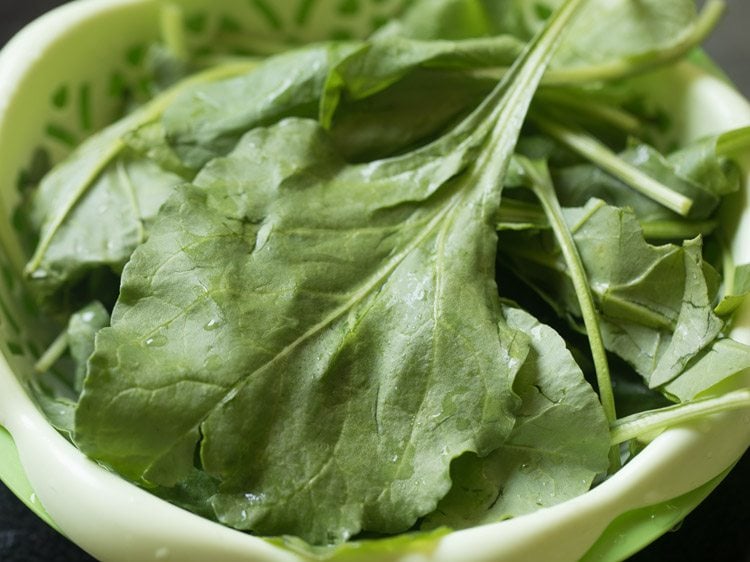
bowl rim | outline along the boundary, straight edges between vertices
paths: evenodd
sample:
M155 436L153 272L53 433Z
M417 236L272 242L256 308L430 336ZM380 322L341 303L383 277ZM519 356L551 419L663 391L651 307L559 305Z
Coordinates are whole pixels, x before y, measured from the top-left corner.
M460 559L497 560L501 550L504 561L527 559L529 545L544 536L552 546L546 554L557 560L578 559L603 540L617 517L641 509L657 506L698 490L705 496L750 444L750 430L737 434L737 424L747 413L733 412L705 421L671 429L660 435L616 475L583 495L558 505L510 520L453 532L438 539L430 559L446 561ZM221 526L175 507L108 472L85 457L50 426L13 374L4 357L0 357L0 450L7 451L0 463L0 477L39 516L94 554L114 560L133 559L107 557L110 546L82 531L80 523L72 525L67 518L74 516L61 505L66 495L45 481L51 472L58 471L78 480L77 490L95 489L106 495L116 489L115 498L132 508L139 506L142 524L170 527L165 534L170 540L184 540L186 532L195 535L186 546L198 553L195 536L208 536L210 540L223 542L224 560L244 559L251 552L263 560L300 560L296 556L261 539ZM36 60L28 54L35 51L40 56L54 45L59 35L89 18L95 18L105 11L150 3L155 0L78 0L49 12L29 25L10 41L0 53L0 130L20 76L31 70ZM750 104L728 85L694 66L682 62L677 71L681 80L701 96L720 96L734 127L750 123ZM655 477L652 471L665 463L691 462L692 474ZM156 561L165 541L162 537L146 549ZM712 450L712 455L695 463L694 452ZM715 131L729 127L729 122L718 120L709 126ZM691 510L701 500L691 498L679 513ZM44 471L41 466L51 454L54 460L52 469ZM734 441L716 444L716 438L736 434ZM165 524L163 517L174 518L177 524ZM746 177L746 191L750 191L750 172ZM660 532L636 547L640 548L658 536ZM545 553L537 548L534 555L544 558ZM632 480L638 486L623 486ZM742 331L742 338L750 341L750 337Z

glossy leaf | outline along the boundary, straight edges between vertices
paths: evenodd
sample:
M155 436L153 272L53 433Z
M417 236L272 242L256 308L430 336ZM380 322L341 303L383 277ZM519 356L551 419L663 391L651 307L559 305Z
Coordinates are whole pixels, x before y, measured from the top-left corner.
M514 383L514 389L523 402L509 439L500 448L483 458L468 454L455 461L452 467L453 487L434 513L426 518L424 526L430 528L443 525L453 528L461 528L498 521L518 516L571 499L588 490L595 476L607 470L610 440L607 420L594 392L566 347L565 341L552 329L540 323L523 310L505 306L504 313L508 326L519 332L507 334L516 346L530 346L527 358Z
M608 206L595 200L584 208L568 210L566 216L582 259L599 309L605 346L631 364L648 382L651 387L660 386L676 377L690 361L719 334L723 324L712 312L712 304L715 294L714 271L702 262L700 240L686 242L682 247L672 245L652 246L645 242L639 224L631 212ZM563 313L577 318L580 313L564 264L556 250L542 238L516 233L506 234L501 249L507 250L516 270L552 304ZM510 237L523 237L523 242Z

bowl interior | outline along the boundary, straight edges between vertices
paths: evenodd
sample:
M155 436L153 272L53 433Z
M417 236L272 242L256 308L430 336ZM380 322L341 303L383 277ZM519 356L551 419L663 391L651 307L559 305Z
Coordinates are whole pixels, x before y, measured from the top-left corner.
M0 349L10 369L0 363L0 379L13 379L25 387L34 375L33 365L54 336L55 329L41 319L21 280L25 256L21 226L12 213L24 192L84 138L123 113L123 91L137 99L142 93L147 46L160 36L161 3L155 0L78 0L37 21L9 44L0 56L0 274ZM408 0L246 0L181 0L192 50L203 53L233 54L255 47L274 49L274 45L365 36ZM598 539L585 560L620 560L665 531L688 512L717 484L723 472L750 442L750 433L728 437L734 444L683 484L638 502L622 501L606 512L608 519L596 523L590 536L568 550L578 559ZM664 76L646 78L643 85L674 114L677 134L686 141L735 126L750 125L750 107L730 88L693 67L684 66L668 75L669 90L663 88ZM45 520L52 522L33 491L41 487L38 475L31 486L17 459L10 435L0 429L0 477ZM734 241L734 254L742 261L750 261L750 216L746 190L726 211L728 234ZM0 425L7 427L17 440L23 439L17 412L34 416L28 396L17 392L13 408L0 403ZM93 552L110 560L128 560L106 552L107 546L91 542L63 520L65 511L54 511L62 529ZM483 535L455 533L444 550L436 549L436 557L449 560ZM257 560L288 560L282 550L266 551L258 546ZM61 438L54 446L82 466L87 462L75 456L75 450ZM84 478L99 478L93 464ZM552 551L564 556L565 550L552 543ZM749 326L747 310L741 325ZM437 537L428 541L432 553ZM45 504L51 506L55 500L48 495ZM157 559L158 549L151 549L152 559ZM238 549L254 548L243 542ZM542 527L554 524L540 520ZM730 435L728 427L721 435Z

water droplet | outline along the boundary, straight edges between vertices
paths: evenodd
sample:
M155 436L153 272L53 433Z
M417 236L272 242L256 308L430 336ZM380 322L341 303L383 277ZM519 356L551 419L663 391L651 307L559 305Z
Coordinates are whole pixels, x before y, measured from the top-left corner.
M245 493L244 496L247 502L251 505L255 505L263 503L267 496L263 493L256 494L252 493ZM243 514L243 518L246 516ZM242 513L244 514L244 509Z
M32 493L30 496L30 501L31 503L35 503L38 501L38 497L37 497L36 493Z
M160 560L166 559L168 558L170 554L170 550L166 547L162 547L158 549L154 552L155 559Z
M255 251L261 250L266 244L271 235L274 226L272 222L265 222L260 228L257 233L256 238Z
M208 331L212 331L218 329L221 325L221 321L217 319L212 319L204 325L204 330Z
M161 347L167 344L167 338L162 335L155 335L145 339L144 344L148 347Z
M395 455L392 455L390 460L392 463L396 463L399 459L399 455L397 454L393 454Z
M40 269L36 269L38 270L34 270L31 274L31 278L36 280L40 280L45 279L48 277L48 272L44 270Z

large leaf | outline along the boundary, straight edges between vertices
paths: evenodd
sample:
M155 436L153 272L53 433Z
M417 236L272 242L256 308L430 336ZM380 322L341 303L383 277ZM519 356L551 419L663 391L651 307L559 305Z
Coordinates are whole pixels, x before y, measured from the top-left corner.
M452 468L453 488L423 524L428 528L443 526L461 528L498 521L518 516L571 499L587 491L596 475L607 470L610 443L608 423L597 397L566 347L565 341L552 329L540 323L523 310L505 306L504 313L509 327L526 335L529 341L515 333L508 334L516 346L530 345L529 354L514 383L514 389L523 401L515 425L508 439L500 448L483 458L468 454L454 462Z
M202 467L223 483L213 505L223 523L268 534L293 533L315 543L336 542L365 528L386 533L405 530L447 492L449 460L469 450L485 454L500 444L512 425L509 356L498 340L491 268L494 237L489 223L465 216L471 199L453 189L425 208L388 210L394 201L384 184L382 198L329 154L314 123L288 120L273 128L249 133L232 157L211 163L195 182L207 192L188 187L168 204L148 242L136 252L126 270L111 329L101 332L77 418L77 441L83 449L129 475L163 485L178 482L192 465L194 446L201 440ZM155 435L151 427L170 408L170 424ZM463 218L477 226L452 233L446 226ZM131 433L112 439L109 428L131 426ZM116 398L105 411L97 407L107 397ZM319 185L315 178L331 178Z
M271 57L253 71L244 76L197 87L181 96L164 114L163 125L167 139L187 167L197 170L211 158L229 152L244 133L256 127L290 116L317 116L322 99L321 111L325 124L330 125L343 93L356 100L371 96L384 90L419 68L468 69L512 63L521 51L522 44L511 38L495 38L462 42L422 42L395 37L357 43L353 42L318 45ZM437 94L424 84L423 95L429 96Z
M215 160L165 204L147 242L138 248L124 271L120 297L109 328L100 331L76 417L76 442L85 452L134 479L162 486L178 485L191 475L198 445L201 469L219 481L219 492L210 500L221 522L265 534L296 534L313 543L339 542L361 531L396 532L408 529L448 492L450 460L470 451L483 456L500 446L512 428L516 398L511 387L521 362L499 337L498 324L503 321L494 276L497 240L493 223L500 200L501 182L526 112L557 38L580 3L574 0L566 4L514 71L472 115L449 134L425 148L394 159L356 166L344 164L316 122L294 119L248 133L229 158Z
M572 25L551 65L547 81L570 83L619 78L644 71L679 58L701 43L722 12L723 3L719 0L709 2L703 14L698 17L694 0L612 0L605 2L590 2ZM397 36L426 40L482 38L487 36L509 35L526 42L541 28L554 9L561 4L561 0L419 0L399 20L388 25L380 32L381 36Z
M652 246L645 242L638 222L630 211L607 206L599 200L594 200L583 208L566 210L566 215L600 311L603 336L606 347L630 363L647 381L651 387L660 386L676 377L692 359L717 336L723 324L713 313L712 304L715 296L714 273L702 260L700 240L690 241L681 246L670 245ZM580 312L564 261L545 233L538 236L522 233L504 233L501 250L507 253L518 273L564 314L577 318Z

